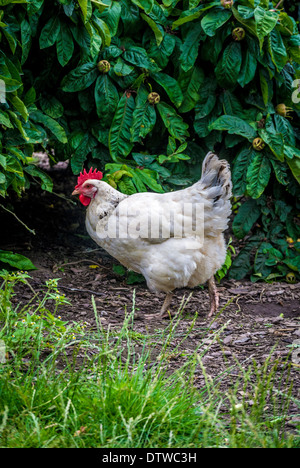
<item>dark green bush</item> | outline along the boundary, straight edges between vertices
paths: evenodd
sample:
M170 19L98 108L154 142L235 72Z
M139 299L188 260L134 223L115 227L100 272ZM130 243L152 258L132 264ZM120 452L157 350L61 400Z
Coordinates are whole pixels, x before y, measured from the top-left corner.
M300 220L299 215L300 151L297 147L300 137L300 98L296 80L300 78L300 37L297 24L298 7L296 2L288 2L287 13L282 2L263 0L219 0L215 1L141 0L22 0L0 0L1 14L1 40L0 77L6 84L6 101L1 104L2 144L0 159L0 193L4 198L11 189L19 193L37 177L41 179L42 189L51 190L51 179L37 168L31 157L34 145L39 145L47 151L53 161L70 159L73 173L78 174L84 166L105 168L106 180L125 193L149 190L161 192L190 185L199 178L204 154L213 149L230 161L232 167L236 210L241 205L233 223L235 237L245 240L245 245L235 260L230 272L231 277L239 279L252 272L252 279L272 279L285 276L290 282L299 279L300 263Z

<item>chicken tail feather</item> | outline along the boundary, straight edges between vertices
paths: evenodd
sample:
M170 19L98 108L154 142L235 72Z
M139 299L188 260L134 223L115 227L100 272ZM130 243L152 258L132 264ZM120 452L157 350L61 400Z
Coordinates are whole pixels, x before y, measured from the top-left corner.
M229 217L231 213L231 204L230 199L232 195L232 187L230 165L226 160L220 160L213 152L208 153L203 162L202 169L202 176L199 182L201 188L204 192L206 196L205 198L211 203L211 214L209 209L206 213L205 226L205 232L210 231L216 233L217 231L222 232L226 229Z

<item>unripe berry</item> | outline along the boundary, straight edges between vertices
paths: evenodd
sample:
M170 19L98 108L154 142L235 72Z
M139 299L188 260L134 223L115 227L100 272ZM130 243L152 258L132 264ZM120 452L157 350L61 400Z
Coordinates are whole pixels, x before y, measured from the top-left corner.
M154 105L159 103L160 101L160 96L159 94L155 92L152 92L148 95L148 99L149 103Z
M101 73L108 73L111 67L110 63L108 61L104 60L100 61L97 65L98 69Z
M232 32L232 36L235 41L240 41L244 39L246 34L244 29L241 27L236 27Z
M264 141L260 138L259 137L255 139L254 140L252 144L254 149L258 151L262 151L264 149L265 145Z

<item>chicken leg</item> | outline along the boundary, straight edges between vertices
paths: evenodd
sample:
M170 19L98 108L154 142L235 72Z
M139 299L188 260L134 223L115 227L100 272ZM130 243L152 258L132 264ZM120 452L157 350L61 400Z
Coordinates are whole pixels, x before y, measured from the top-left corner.
M166 296L164 302L160 311L159 316L163 318L164 317L166 316L166 311L167 313L168 307L169 307L172 300L173 294L173 292L168 292Z
M209 280L208 283L209 292L210 302L210 311L208 315L208 318L210 318L217 312L219 305L219 296L216 285L215 280L213 275Z
M169 316L169 314L167 312L173 297L173 292L169 292L166 296L163 304L159 313L153 314L148 314L144 316L145 319L162 318L168 318ZM172 316L171 312L170 315Z

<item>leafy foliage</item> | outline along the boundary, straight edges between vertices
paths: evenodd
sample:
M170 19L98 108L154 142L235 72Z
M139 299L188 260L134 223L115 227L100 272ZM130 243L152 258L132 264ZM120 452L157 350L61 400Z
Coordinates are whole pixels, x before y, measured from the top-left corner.
M51 190L51 181L34 163L31 156L35 144L55 151L54 160L70 159L74 174L78 174L84 165L105 168L106 180L125 193L149 190L160 192L190 185L199 178L203 158L208 150L215 150L232 164L235 197L247 197L234 221L234 233L239 238L246 236L247 244L234 261L230 273L232 278L241 278L252 272L255 279L272 279L274 275L299 274L299 242L300 235L299 212L300 152L297 146L300 135L299 125L300 101L296 79L300 79L300 39L294 2L289 2L286 11L277 1L239 0L234 2L179 0L36 0L17 2L8 0L1 3L1 31L0 78L5 82L6 98L1 104L0 196L6 196L9 188L20 194L33 178L41 180L43 190Z
M25 271L37 269L35 267L30 260L22 255L14 253L13 252L0 250L0 266L2 263L7 264L8 264L12 267L21 270L27 270Z

